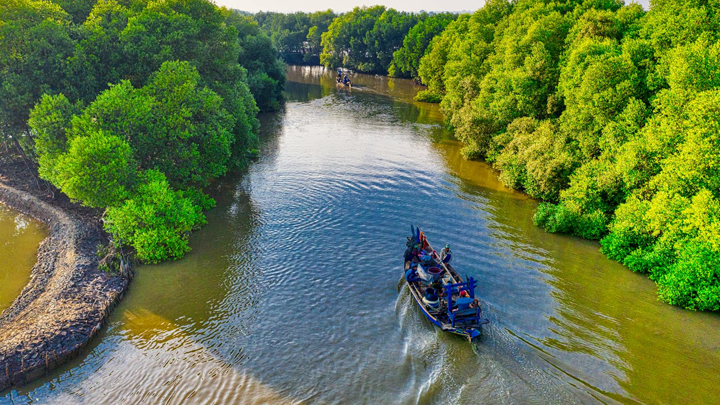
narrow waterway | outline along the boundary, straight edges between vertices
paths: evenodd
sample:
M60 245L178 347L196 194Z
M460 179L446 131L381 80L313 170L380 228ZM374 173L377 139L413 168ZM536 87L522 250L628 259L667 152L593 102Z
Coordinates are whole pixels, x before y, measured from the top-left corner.
M20 293L30 279L31 268L36 263L38 245L47 235L47 230L38 222L22 214L11 210L0 204L0 312L6 309Z
M208 225L192 236L192 251L184 260L139 268L129 292L87 354L35 384L3 395L0 402L29 403L314 403L491 404L514 403L717 403L720 398L720 316L680 310L657 301L653 282L601 256L596 243L545 233L531 223L536 202L502 186L488 164L462 160L459 145L443 128L438 106L411 102L417 88L409 81L356 74L353 88L336 87L331 73L320 68L292 67L288 71L288 103L283 112L262 116L261 156L246 172L224 180L211 189L218 206L208 214ZM412 223L421 226L435 245L452 244L457 269L480 280L479 292L491 323L476 350L464 339L438 331L424 319L405 288L398 291L405 237Z

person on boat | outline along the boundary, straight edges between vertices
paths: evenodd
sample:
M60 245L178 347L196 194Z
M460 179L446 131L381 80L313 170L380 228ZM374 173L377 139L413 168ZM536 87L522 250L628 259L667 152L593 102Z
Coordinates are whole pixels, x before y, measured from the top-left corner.
M469 305L470 308L476 308L478 305L479 307L479 302L477 298L474 298L472 302ZM464 290L460 292L460 297L463 298L470 298L469 293L466 291Z
M409 282L419 282L423 280L418 276L417 271L417 264L416 264L406 271L405 276L406 280Z
M464 291L460 291L459 297L457 298L453 304L453 312L458 311L462 311L466 310L470 308L474 308L473 305L476 304L476 300L472 299L467 291L463 290Z
M343 80L343 82L346 86L349 82L349 78L348 80L347 74L345 74Z
M415 246L408 246L404 254L404 257L406 262L410 262L417 261L418 254L417 250Z
M451 253L449 244L446 244L444 248L441 251L441 260L444 264L448 264L452 259L452 255Z
M419 244L415 244L414 249L415 260L414 261L418 262L420 261L424 251L422 250L420 245Z
M342 79L342 70L339 68L338 67L338 71L337 78L336 79L338 83L340 83Z
M438 264L433 255L424 250L420 249L419 252L419 260L423 265L425 268L434 267Z

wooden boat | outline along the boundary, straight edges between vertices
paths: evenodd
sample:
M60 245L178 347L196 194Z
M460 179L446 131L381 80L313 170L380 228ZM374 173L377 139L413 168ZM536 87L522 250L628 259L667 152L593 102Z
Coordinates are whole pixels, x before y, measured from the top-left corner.
M347 72L343 73L342 69L338 67L337 73L339 74L335 77L336 81L336 86L341 86L345 87L352 88L352 83L349 79L346 81L343 80L343 76L347 78Z
M483 316L479 301L475 297L476 280L469 276L465 282L452 265L443 263L439 255L432 247L424 234L418 228L412 227L412 236L408 237L407 248L420 253L411 260L404 260L404 278L416 302L428 320L436 326L445 331L463 336L472 341L480 337L482 325L489 323Z
M336 78L336 85L339 86L345 87L352 88L352 83L353 82L349 81L346 83L342 82L344 81L338 81Z

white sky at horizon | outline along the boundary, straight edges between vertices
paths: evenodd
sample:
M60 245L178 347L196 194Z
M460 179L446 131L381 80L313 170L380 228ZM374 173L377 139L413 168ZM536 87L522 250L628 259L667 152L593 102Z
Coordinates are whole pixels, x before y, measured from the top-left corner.
M331 9L337 13L350 11L357 6L371 6L379 4L402 11L417 12L422 10L427 11L472 12L483 6L484 0L444 0L440 2L436 0L377 0L373 1L363 0L341 1L325 0L306 0L302 1L290 0L214 0L218 5L249 12L270 11L289 13L297 11L311 12ZM649 0L635 0L648 10ZM631 0L625 0L627 4Z

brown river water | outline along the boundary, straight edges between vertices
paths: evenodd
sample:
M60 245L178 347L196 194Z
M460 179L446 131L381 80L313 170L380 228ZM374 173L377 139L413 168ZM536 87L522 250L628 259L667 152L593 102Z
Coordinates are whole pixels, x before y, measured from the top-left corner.
M7 308L19 294L29 281L31 269L36 261L38 245L47 235L47 231L41 223L17 212L10 210L0 203L0 312Z
M289 67L287 85L288 103L282 112L262 116L261 157L244 172L224 179L210 189L218 205L208 213L208 225L191 237L192 251L183 260L139 268L130 290L103 331L84 355L32 385L0 394L0 403L63 403L232 404L239 403L496 404L637 403L708 404L720 402L720 315L680 310L657 301L654 283L603 257L595 242L545 233L531 223L537 202L503 186L487 163L464 160L459 154L461 146L444 130L438 106L411 101L418 88L411 81L353 74L354 89L335 86L333 72L317 67ZM405 287L398 292L405 238L411 223L421 226L435 245L452 244L456 269L479 280L484 310L491 322L478 346L433 328L423 317Z

